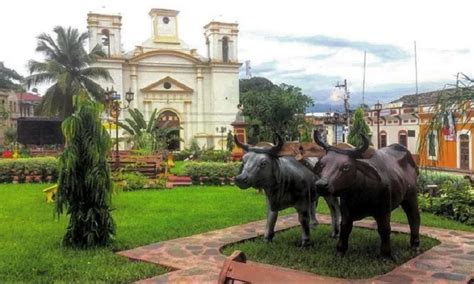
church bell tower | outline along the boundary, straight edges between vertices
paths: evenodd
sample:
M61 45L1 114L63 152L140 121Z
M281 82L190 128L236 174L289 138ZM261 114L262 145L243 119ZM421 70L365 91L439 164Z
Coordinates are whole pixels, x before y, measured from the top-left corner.
M206 40L207 51L207 55L211 62L222 63L238 63L238 52L237 54L238 47L237 43L238 35L238 23L229 23L213 21L203 27L205 31L204 33Z
M93 13L89 13L87 19L89 35L89 52L98 44L102 45L104 51L107 55L107 57L113 57L117 58L122 56L121 45L121 15L109 15Z
M179 13L179 11L166 9L151 9L149 14L152 19L152 24L153 38L154 42L159 43L167 43L178 44L180 43L178 35L178 21L177 16Z

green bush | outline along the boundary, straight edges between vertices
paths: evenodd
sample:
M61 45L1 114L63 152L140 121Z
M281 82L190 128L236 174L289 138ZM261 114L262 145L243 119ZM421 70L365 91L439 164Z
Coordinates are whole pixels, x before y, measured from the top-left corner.
M178 152L174 152L173 155L175 161L183 161L188 158L192 155L192 151L188 149L185 149Z
M41 176L41 181L48 181L48 177L51 177L50 181L53 182L57 180L58 174L58 162L57 158L51 157L39 157L35 158L30 158L8 159L0 159L0 182L9 183L13 181L13 176L18 176L20 182L24 181L26 176L30 175L37 176Z
M213 185L230 184L232 178L236 176L238 173L241 163L237 162L226 163L220 162L188 162L184 167L184 173L191 177L193 184L200 184L201 182L207 185Z
M229 151L211 150L207 150L201 154L200 160L206 162L223 162L229 160L231 156L231 152Z
M448 181L458 180L462 180L464 179L460 176L447 173L443 173L430 171L421 171L418 177L418 188L419 186L418 192L422 194L428 193L427 185L437 185L439 189L447 180ZM439 195L439 191L438 189L438 192L434 192L435 196Z
M419 198L419 204L421 210L433 213L437 215L443 216L453 220L471 225L474 225L474 191L469 182L466 180L459 178L448 178L441 186L439 192L439 196L431 197L426 194L422 194Z
M121 174L120 173L119 179L123 181L122 189L125 191L132 191L139 190L144 188L147 182L147 177L140 173L136 172L126 172Z

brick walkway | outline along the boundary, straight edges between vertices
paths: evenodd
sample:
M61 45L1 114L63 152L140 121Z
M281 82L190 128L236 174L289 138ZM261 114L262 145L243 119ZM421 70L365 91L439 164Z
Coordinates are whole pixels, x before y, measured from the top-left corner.
M232 243L262 235L265 224L265 220L240 225L183 238L165 241L117 253L133 260L145 261L171 268L172 272L140 281L142 283L216 283L221 268L225 257L220 252L220 248L227 244ZM357 282L361 283L388 282L404 283L415 282L461 282L465 283L474 277L474 233L422 227L421 234L438 239L441 244L403 264L387 274L364 280L348 280L327 277L299 271L292 271L303 274L309 282L339 282L350 283ZM280 230L299 225L296 214L279 217L276 230ZM392 223L392 231L408 233L409 229L407 225ZM356 226L371 228L375 228L375 223L370 220L356 221ZM329 224L330 218L324 215L318 215L318 222ZM275 266L265 265L274 269L289 271L288 269Z

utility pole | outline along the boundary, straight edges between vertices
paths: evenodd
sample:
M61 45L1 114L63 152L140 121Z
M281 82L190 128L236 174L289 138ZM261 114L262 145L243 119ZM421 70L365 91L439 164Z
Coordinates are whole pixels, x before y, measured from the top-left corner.
M364 106L365 109L365 85L366 69L366 51L364 51L364 62L363 75L363 79L362 96L362 103Z
M348 101L350 97L349 93L347 89L347 81L345 78L343 84L337 83L336 88L344 88L344 93L343 97L344 103L344 107L347 125L347 130L349 133L350 121L349 107L349 103Z

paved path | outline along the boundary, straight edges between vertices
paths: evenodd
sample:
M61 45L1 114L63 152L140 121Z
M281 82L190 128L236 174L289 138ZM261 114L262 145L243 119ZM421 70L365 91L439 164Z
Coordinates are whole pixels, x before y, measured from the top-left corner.
M227 244L232 243L262 235L265 224L264 220L209 232L188 237L153 244L117 253L130 259L149 262L168 267L173 271L168 273L140 281L142 283L216 283L225 257L220 252L220 248ZM297 272L304 274L312 283L323 282L367 283L388 282L404 283L417 282L441 283L452 282L467 282L474 277L474 233L422 227L421 234L438 239L441 244L403 264L387 274L368 279L355 281L328 277L304 272ZM279 217L276 229L280 230L299 225L296 214ZM409 233L409 229L407 225L392 223L392 231ZM356 222L356 226L371 228L375 228L375 221L367 220ZM317 215L320 223L331 223L328 215ZM273 269L290 270L281 267L266 265Z

